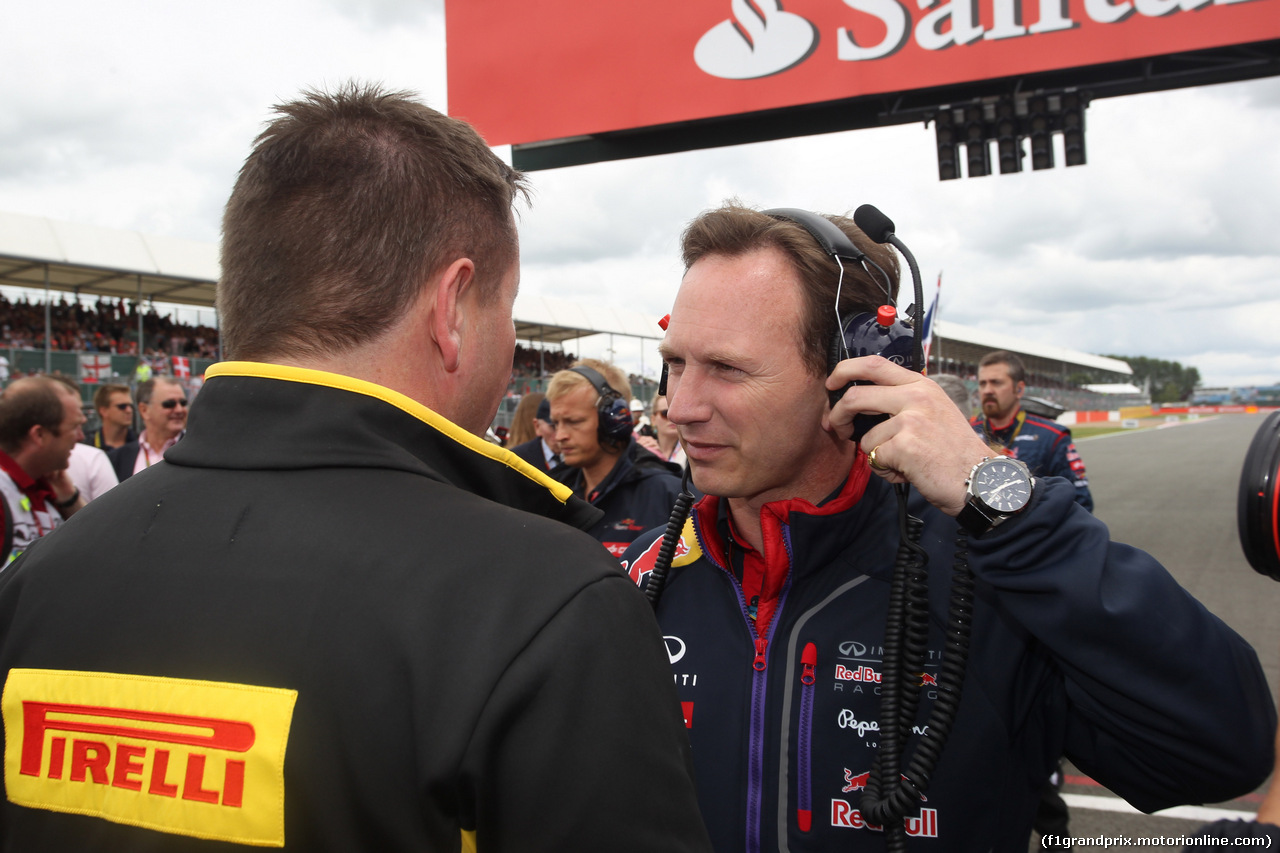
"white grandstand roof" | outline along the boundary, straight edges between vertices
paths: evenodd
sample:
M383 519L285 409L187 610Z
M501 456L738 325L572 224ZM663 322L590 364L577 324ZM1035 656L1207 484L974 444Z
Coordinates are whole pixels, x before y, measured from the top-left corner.
M53 290L128 299L142 298L163 302L213 307L216 283L220 275L217 244L60 221L21 214L0 212L0 285ZM557 343L597 334L656 339L662 336L657 316L633 310L522 293L516 299L514 314L519 339ZM944 339L1047 358L1129 375L1133 372L1125 362L939 320L936 333Z
M212 307L220 271L217 244L67 222L19 214L0 212L0 285L42 289L47 285L51 290L129 299L141 297L157 301ZM633 311L523 294L517 297L515 315L518 335L524 339L557 343L600 333L652 338L661 337L656 317Z
M530 340L560 342L596 334L613 334L641 338L660 339L663 334L656 316L632 310L521 293L517 297L513 311L519 338Z
M122 298L147 298L172 303L208 306L213 305L214 285L219 275L218 250L215 244L65 222L18 214L0 213L0 284L43 289L47 285L52 290Z
M1026 339L940 320L936 324L936 334L944 339L960 341L994 350L1005 350L1021 354L1040 357L1132 376L1132 368L1124 361L1033 341Z

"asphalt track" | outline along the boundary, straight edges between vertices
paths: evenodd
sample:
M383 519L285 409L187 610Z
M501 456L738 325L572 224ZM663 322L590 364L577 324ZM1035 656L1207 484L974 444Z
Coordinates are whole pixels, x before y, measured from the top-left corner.
M1224 415L1078 440L1077 445L1087 469L1097 516L1109 525L1113 540L1139 547L1157 557L1180 583L1256 648L1273 690L1280 681L1280 620L1274 616L1280 600L1280 584L1254 572L1245 559L1238 541L1236 514L1237 495L1244 455L1264 415ZM1226 811L1250 819L1266 787L1231 803L1182 808L1144 816L1068 765L1064 792L1071 809L1072 836L1122 838L1112 846L1126 846L1124 839L1185 836ZM1149 850L1182 850L1179 844L1144 847ZM1031 849L1040 849L1039 841L1033 836Z

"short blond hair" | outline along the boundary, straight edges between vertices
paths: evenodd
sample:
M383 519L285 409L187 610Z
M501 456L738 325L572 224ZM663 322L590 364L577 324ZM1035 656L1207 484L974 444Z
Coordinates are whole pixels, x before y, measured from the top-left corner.
M631 396L630 382L626 373L615 365L595 359L586 358L575 362L570 369L562 370L554 374L546 389L546 398L553 402L583 386L594 387L594 383L584 375L572 369L578 367L586 367L594 370L602 375L610 387L622 397L629 400Z

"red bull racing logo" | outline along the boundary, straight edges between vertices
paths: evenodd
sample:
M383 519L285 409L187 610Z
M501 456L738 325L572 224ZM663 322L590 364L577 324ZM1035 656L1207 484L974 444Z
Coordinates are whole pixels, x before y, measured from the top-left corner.
M632 581L638 585L642 585L654 567L664 539L660 536L629 566L624 562L623 569L627 571ZM682 558L692 553L687 541L692 532L687 527L678 542L673 559L673 565Z
M883 826L870 823L864 819L859 810L843 799L833 798L831 802L831 825L837 827L883 831ZM922 808L918 816L904 818L904 824L907 835L915 837L938 837L938 822L936 809ZM870 771L854 774L846 768L844 772L845 785L840 791L847 794L865 790L870 778ZM927 800L922 796L922 801Z
M862 816L859 810L842 799L831 799L831 826L855 829L868 829L874 831L884 831L882 826L869 823ZM938 838L938 825L937 810L923 807L918 816L904 818L905 831L908 836Z
M842 664L837 664L835 671L835 679L843 681L881 683L882 678L881 673L868 666L862 665L855 668L846 667Z

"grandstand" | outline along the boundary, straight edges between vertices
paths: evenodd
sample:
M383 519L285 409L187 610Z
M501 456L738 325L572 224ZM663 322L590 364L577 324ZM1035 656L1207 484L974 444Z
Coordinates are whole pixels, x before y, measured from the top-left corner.
M139 358L188 357L192 377L217 360L216 323L203 334L166 319L155 308L167 305L212 308L219 273L217 245L9 213L0 213L0 286L22 288L38 297L35 304L23 299L27 316L36 304L44 315L44 328L25 338L9 329L0 351L14 372L60 372L83 381L132 376ZM526 343L517 352L508 399L542 388L544 378L569 361L568 349L577 349L581 339L599 335L618 337L641 340L641 360L633 394L647 400L653 395L652 380L642 378L657 368L658 317L635 311L521 293L514 307L517 338ZM1118 398L1082 387L1090 383L1127 384L1133 373L1126 362L939 320L930 357L930 371L959 375L976 388L977 363L985 353L1001 348L1020 354L1029 370L1029 393L1068 409L1113 408ZM118 326L100 337L71 335L55 321L59 312L83 312L81 297L99 297L93 316L84 320L98 332L107 325L101 311L108 310ZM200 338L204 349L177 351ZM119 318L127 317L131 328L118 328ZM94 363L93 376L86 376L84 364ZM97 352L91 363L80 354Z

